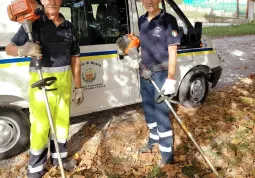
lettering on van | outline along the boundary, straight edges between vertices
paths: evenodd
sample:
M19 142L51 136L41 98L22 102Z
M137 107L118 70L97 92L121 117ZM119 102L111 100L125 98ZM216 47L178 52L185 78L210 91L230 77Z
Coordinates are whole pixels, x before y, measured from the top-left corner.
M101 64L93 61L88 61L84 64L89 64L96 65L100 67L101 67Z
M90 90L95 89L104 88L105 86L102 76L103 75L102 64L99 63L94 61L87 61L81 65L85 66L82 73L82 78L85 83L85 90Z
M102 83L98 84L85 86L85 90L89 90L96 89L104 88L106 86Z

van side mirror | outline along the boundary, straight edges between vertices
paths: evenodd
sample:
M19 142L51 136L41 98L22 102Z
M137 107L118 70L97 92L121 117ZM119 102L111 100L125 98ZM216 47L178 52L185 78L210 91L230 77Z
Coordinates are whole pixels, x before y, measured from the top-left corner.
M195 35L196 41L200 41L202 34L202 22L195 22Z

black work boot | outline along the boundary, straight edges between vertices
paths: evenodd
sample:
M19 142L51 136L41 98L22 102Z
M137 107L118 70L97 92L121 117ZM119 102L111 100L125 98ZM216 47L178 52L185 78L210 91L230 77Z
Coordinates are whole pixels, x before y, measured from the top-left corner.
M69 160L66 158L67 159L63 159L63 166L66 171L73 171L77 164L77 160L73 159Z
M73 159L69 160L68 158L63 158L62 161L63 166L64 170L69 171L73 171L77 164L77 160ZM55 166L59 166L59 165L58 161L55 165L54 163Z
M148 144L147 142L147 144L139 149L139 153L151 153L153 148L154 147L156 143L154 144Z

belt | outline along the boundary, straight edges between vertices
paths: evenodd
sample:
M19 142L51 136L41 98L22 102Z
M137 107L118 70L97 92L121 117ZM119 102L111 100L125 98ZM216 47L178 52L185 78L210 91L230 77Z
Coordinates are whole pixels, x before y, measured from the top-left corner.
M156 72L164 71L168 70L168 61L166 61L159 64L153 65L152 66L151 71Z

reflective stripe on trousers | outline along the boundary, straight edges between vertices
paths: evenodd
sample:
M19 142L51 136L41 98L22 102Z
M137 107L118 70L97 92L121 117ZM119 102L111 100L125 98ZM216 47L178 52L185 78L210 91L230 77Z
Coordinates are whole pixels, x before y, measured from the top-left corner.
M167 105L163 102L159 104L158 105L155 101L158 94L152 83L149 82L149 80L146 80L140 77L142 102L144 111L145 118L147 125L150 130L150 132L148 144L150 145L155 143L159 143L159 148L161 153L162 159L162 160L167 162L172 161L173 157L173 136L170 119L169 118L169 111L170 111ZM154 72L152 73L152 77L159 88L163 88L162 87L168 74L168 71L162 71L160 72Z
M57 80L54 84L45 88L49 89L58 88L54 91L47 91L48 98L53 121L57 137L59 144L61 154L63 157L67 157L66 144L66 140L68 135L69 129L70 105L71 98L72 76L71 70L70 66L66 66L62 67L42 68L43 78L55 76ZM30 151L29 166L28 177L39 177L44 171L44 165L46 161L48 148L47 147L48 141L51 134L50 129L50 125L48 120L48 116L45 104L43 94L41 89L35 88L30 88L29 94L31 131L30 136ZM30 86L39 80L39 76L37 72L32 68L30 68ZM56 157L55 148L53 141L50 141L50 148L53 164Z

